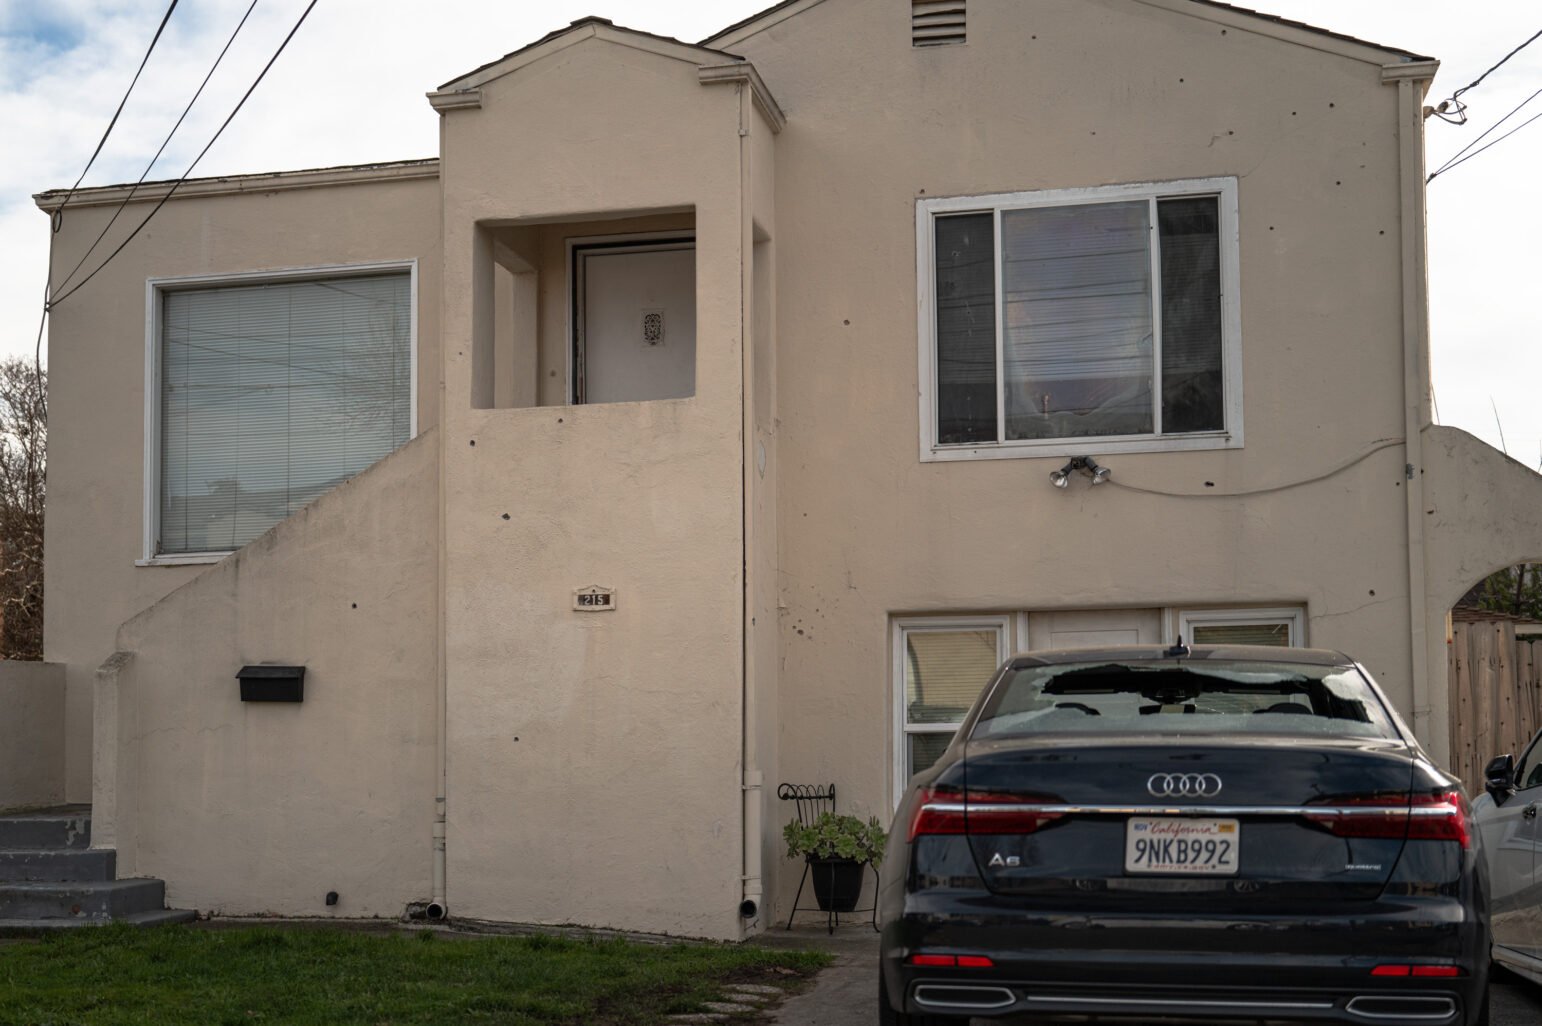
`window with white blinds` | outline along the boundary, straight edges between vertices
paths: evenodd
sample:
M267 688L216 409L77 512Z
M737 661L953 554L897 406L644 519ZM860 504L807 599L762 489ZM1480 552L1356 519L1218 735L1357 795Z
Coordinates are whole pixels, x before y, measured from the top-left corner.
M1263 645L1281 647L1303 646L1303 611L1299 608L1264 609L1183 610L1178 617L1178 633L1187 643L1204 646Z
M159 312L158 515L153 555L225 552L243 546L280 521L405 443L412 435L412 275L405 271L161 291Z
M975 622L947 618L905 620L896 624L896 677L901 689L900 716L904 747L902 773L905 779L933 764L943 751L966 713L1007 655L1005 617L989 617Z

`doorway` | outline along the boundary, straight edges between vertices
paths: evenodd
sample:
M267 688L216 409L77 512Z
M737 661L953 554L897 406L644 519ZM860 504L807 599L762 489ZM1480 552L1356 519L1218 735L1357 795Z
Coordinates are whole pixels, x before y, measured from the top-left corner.
M571 402L578 404L622 402L691 397L695 392L696 335L695 240L685 236L640 241L585 241L572 244L573 318Z

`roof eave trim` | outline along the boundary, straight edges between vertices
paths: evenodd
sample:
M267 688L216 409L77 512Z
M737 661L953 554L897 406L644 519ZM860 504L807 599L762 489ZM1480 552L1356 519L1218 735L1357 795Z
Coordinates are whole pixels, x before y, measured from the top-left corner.
M431 91L425 94L431 107L441 114L460 109L479 109L482 104L481 90L477 88L444 90Z
M60 208L68 195L70 208L115 205L127 202L159 201L175 187L174 201L178 199L408 181L438 178L439 159L418 161L190 179L177 186L175 180L144 183L137 186L130 184L104 186L77 190L72 194L66 189L49 190L32 196L40 210L51 213Z
M1431 59L1420 61L1404 61L1382 65L1381 78L1383 83L1392 83L1404 80L1411 80L1429 82L1434 78L1440 66L1440 61Z
M753 103L766 120L774 134L779 134L785 126L787 118L754 66L744 61L701 66L697 72L702 85L734 83L749 85Z
M1317 50L1331 54L1381 66L1393 61L1415 61L1427 59L1403 50L1355 39L1315 26L1298 26L1274 20L1271 16L1252 10L1204 0L1132 0L1137 3Z
M787 0L753 15L701 40L702 46L732 46L775 25L824 2L824 0Z
M699 66L704 59L736 59L738 55L617 26L602 20L579 21L568 29L561 31L442 85L435 93L442 94L477 89L533 63L591 38L598 38L647 53Z

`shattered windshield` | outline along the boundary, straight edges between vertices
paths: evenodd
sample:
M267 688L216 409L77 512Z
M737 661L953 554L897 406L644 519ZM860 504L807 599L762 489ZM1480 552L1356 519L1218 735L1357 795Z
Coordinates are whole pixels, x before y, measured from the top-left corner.
M1396 739L1398 732L1374 691L1355 667L1270 663L1170 663L1151 664L1089 663L1031 667L1012 671L993 691L972 733L977 738L1052 732L1251 733L1357 736Z

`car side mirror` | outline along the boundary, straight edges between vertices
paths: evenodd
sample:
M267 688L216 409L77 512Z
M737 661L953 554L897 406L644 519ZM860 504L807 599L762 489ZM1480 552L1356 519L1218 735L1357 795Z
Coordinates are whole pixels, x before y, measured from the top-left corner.
M1514 755L1507 754L1494 758L1484 769L1485 789L1493 798L1496 804L1501 804L1514 793Z

